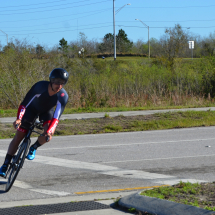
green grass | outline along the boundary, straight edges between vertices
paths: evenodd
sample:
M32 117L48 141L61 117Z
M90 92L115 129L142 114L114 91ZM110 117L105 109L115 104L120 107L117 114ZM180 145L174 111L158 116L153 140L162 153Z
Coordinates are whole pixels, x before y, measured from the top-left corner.
M215 111L185 111L187 112L177 111L179 112L156 113L158 114L148 115L130 116L126 117L121 114L116 117L109 117L108 114L105 115L101 118L96 118L79 120L73 119L60 120L57 128L55 134L57 136L74 135L91 134L108 133L125 132L140 131L155 130L183 128L195 127L208 126L215 126ZM0 139L10 138L14 137L15 131L12 124L0 123Z
M66 120L60 121L59 125L60 133L56 134L61 135L82 134L91 134L102 133L125 132L139 131L156 130L168 129L179 128L183 128L205 126L215 126L215 111L190 111L182 112L178 111L180 112L176 112L158 113L153 115L141 116L135 116L125 117L126 116L111 117L113 118L107 117L95 119L75 120Z
M189 182L185 183L184 182L180 182L179 184L173 186L165 187L154 188L154 189L142 191L140 195L141 195L162 199L172 201L179 203L190 205L203 208L207 210L210 210L215 211L215 205L209 200L214 197L214 192L210 192L215 190L214 189L215 185L214 183L201 184L195 183L193 184Z

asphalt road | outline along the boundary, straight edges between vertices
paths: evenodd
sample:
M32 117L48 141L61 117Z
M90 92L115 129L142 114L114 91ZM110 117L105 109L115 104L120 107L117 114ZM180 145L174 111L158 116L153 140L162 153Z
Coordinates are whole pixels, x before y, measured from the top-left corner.
M215 181L215 168L214 164L215 160L215 127L202 127L198 128L178 129L155 131L133 132L109 134L85 135L54 137L51 143L50 142L38 149L35 160L31 161L26 160L24 167L19 174L16 183L9 193L4 193L4 180L0 178L0 201L5 202L21 200L42 199L61 197L76 196L88 195L90 191L107 193L116 192L140 190L144 187L171 184L175 184L181 180L194 182L199 181ZM0 163L2 163L10 140L0 140ZM36 139L32 138L32 144Z

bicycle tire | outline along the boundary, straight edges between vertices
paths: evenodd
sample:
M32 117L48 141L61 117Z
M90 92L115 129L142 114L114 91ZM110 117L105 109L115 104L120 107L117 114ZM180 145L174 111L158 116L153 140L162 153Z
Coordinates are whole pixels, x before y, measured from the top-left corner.
M9 169L7 173L7 175L9 175L5 188L5 192L8 192L11 188L16 179L17 176L19 172L21 167L23 166L24 160L25 160L30 140L24 140L20 146L16 156L14 160L10 165Z

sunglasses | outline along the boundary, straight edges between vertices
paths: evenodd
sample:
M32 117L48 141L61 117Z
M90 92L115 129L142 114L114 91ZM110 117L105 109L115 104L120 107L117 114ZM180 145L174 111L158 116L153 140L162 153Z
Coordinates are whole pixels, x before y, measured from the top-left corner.
M53 84L60 85L65 85L65 81L52 79L51 81Z

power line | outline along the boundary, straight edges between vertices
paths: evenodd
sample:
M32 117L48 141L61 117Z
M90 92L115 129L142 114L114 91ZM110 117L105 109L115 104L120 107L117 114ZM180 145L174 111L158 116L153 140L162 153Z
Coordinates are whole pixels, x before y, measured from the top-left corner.
M191 29L196 28L194 29L200 28L198 29L209 28L215 28L215 26L211 26L205 27L207 26L200 27L202 26L196 27L189 26L187 27L181 27L184 28L189 29L187 28ZM123 26L121 27L135 27L140 28L144 28L146 27L132 26L118 25L119 27ZM174 28L174 26L169 27L165 26L167 27L149 27L152 28L166 28L164 29L169 28Z
M81 1L70 3L57 5L49 6L49 9L51 7L62 6L67 5L71 5L72 3L72 5L76 3L86 2L87 1L91 1L89 0L84 0L82 1ZM33 8L19 9L19 11L25 10L29 10L28 11L32 9L38 9L43 8L47 8L47 6L43 7L39 7L35 8L36 7ZM2 10L5 12L9 12L12 11L10 12L17 11L17 9L15 10Z
M45 30L56 29L56 26L55 28L51 28L41 29L25 30L19 31L8 31L6 32L11 33L14 32L12 33L18 32L29 31L27 32L32 31L36 31ZM101 23L93 24L79 25L79 27L90 26L98 25L105 24L110 24L113 22L109 22L105 23ZM68 28L77 28L77 26L71 26ZM57 29L63 29L61 28L65 29L65 27L57 27Z
M197 6L194 5L190 6L182 6L174 7L176 6L172 7L173 6L168 7L164 7L160 6L156 7L129 7L132 8L149 8L147 9L152 8L152 9L155 8L159 8L157 9L164 8L164 9L167 8L165 9L171 8L169 9L176 8L180 8L178 9L183 8L181 9L186 8L194 8L192 7L196 8L209 7L214 7L215 5ZM61 0L59 1L43 2L44 3L34 4L24 5L10 6L12 5L5 7L1 7L1 9L8 8L9 6L9 8L13 7L17 8L18 7L23 7L37 5L42 5L46 4L59 2L66 1L68 0ZM67 3L70 4L79 3L80 1L79 2ZM86 1L91 1L89 0L83 0ZM83 2L82 0L81 2ZM12 9L11 11L13 11Z
M37 4L23 5L14 6L2 7L0 8L6 8L11 7L9 8L14 7L21 7L25 6L23 7L28 6L37 5L46 4L58 2L67 1L65 0L59 0L61 1L56 1L41 3Z
M139 9L139 8L156 9L176 9L193 8L199 8L206 7L206 8L210 7L214 7L215 5L210 5L206 6L188 6L172 7L128 7L130 8ZM22 13L24 12L19 13L5 14L0 14L3 15L10 15L19 14L36 13L49 11L65 9L70 8L86 6L101 3L106 2L112 0L107 0L105 1L93 3L82 5L70 7L64 8L59 8L50 10L38 11L30 12ZM91 1L89 0L85 0L77 2L76 2L64 4L57 5L51 6L49 7L53 7L65 5L69 5L82 2ZM19 9L19 11L22 10L28 10L28 11L32 9L47 8L47 5L46 7L32 8L23 9ZM12 12L18 10L6 10ZM54 1L57 2L62 2L60 1ZM32 4L35 5L40 5L38 4ZM19 6L13 6L16 7L21 7ZM49 3L47 2L48 3L43 3L45 4ZM54 2L49 2L52 3ZM3 8L5 8L4 6ZM5 13L5 10L4 11Z
M112 25L107 25L109 26L103 26L91 28L78 29L80 31L91 29L105 28L104 27L106 28L107 27L112 27ZM30 33L27 35L37 34L41 34L52 33L56 33L61 32L63 31L53 31L51 32L46 32L34 33ZM77 29L73 29L74 30L64 30L63 32L66 32L77 31ZM27 34L16 34L18 36L25 35Z
M79 17L78 19L91 16L92 15L93 15L104 12L105 11L107 11L107 9L103 9L105 10L101 10L97 13L96 13L89 15L81 17ZM104 24L108 24L106 23L96 23L98 24L94 24L82 25L83 26L88 26L93 25ZM35 29L32 31L36 31L43 30L45 29ZM71 21L75 19L76 21L77 18L74 18L74 19L68 20L65 21ZM42 24L45 25L54 24L52 23L48 23L46 24ZM53 23L55 24L58 23L62 23L62 21L58 22ZM34 26L24 26L27 27L36 27ZM15 31L6 31L9 32L17 32ZM69 26L72 27L78 27L76 26ZM20 29L22 27L16 27ZM109 8L110 11L112 8ZM38 26L42 26L40 25L35 25ZM111 23L113 22L109 22L107 23ZM64 28L63 26L62 28ZM18 32L20 32L19 30ZM59 27L58 28L59 30ZM47 31L47 28L46 29ZM23 30L22 31L23 33Z
M44 18L28 19L23 20L9 21L0 22L0 23L17 22L15 23L20 22L28 21L37 20L42 20L40 19L44 20L44 19L59 18L64 17L71 16L71 14L70 15L58 16ZM93 11L86 12L84 13L89 13L99 11L104 12L102 11L107 11L113 8L106 8L104 9ZM44 24L40 24L40 26L43 25L52 24L54 23L48 23ZM77 17L79 18L69 19L71 20L83 18L81 17ZM64 20L60 21L61 23L65 21L70 21L68 20ZM73 15L77 15L81 13L76 13L78 14L72 14ZM53 22L56 23L58 22ZM83 14L82 12L81 14ZM84 17L86 17L85 15Z
M215 19L212 19L208 20L187 20L173 21L165 20L161 21L163 20L155 21L149 21L145 20L143 21L148 23L149 22L159 23L157 22L173 22L177 23L182 22L200 22L200 21L204 22L208 22L215 21ZM137 23L135 21L119 21L122 22L134 22Z
M206 7L206 8L210 7L214 7L215 5L210 5L206 6L186 6L172 7L159 7L161 6L157 7L129 7L132 8L140 8L155 9L177 9L192 8L201 8Z
M79 7L92 5L106 2L110 1L111 0L106 0L104 1L98 2L82 5L69 7L63 8L58 8L50 10L36 11L32 12L20 13L4 14L0 14L1 15L10 15L21 14L24 15L22 14L34 13L38 13L42 12L53 11L58 10L59 11L60 10L72 8L76 8Z
M13 27L4 27L4 29L11 28L19 28L17 29L26 28L39 26L46 25L56 24L59 23L66 22L78 19L80 19L80 17L78 18L71 19L67 20L63 20L58 22L51 23L47 23L36 25L27 26ZM144 21L148 23L151 22L157 22L155 23L162 22L172 22L176 23L185 22L198 22L200 21L205 22L214 21L215 19L211 19L213 20L192 20L176 21ZM98 9L98 13L91 14L92 15L98 14L99 13L102 12L113 9L111 8L105 8L107 9L99 10ZM124 23L122 22L126 23L130 22L131 23L137 23L134 21L118 21L115 23ZM86 26L95 25L104 24L108 24L113 22L105 22L105 23L89 24ZM45 30L43 29L33 29L36 31L41 30ZM91 11L87 13L95 12L97 11ZM76 26L69 26L72 27L78 27ZM6 31L9 32L15 32L13 31ZM79 25L81 26L85 26L87 25ZM74 14L72 15L76 15L78 14ZM68 16L70 16L69 14ZM82 16L81 18L83 18Z
M38 34L43 34L52 33L67 32L77 31L77 29L71 29L69 30L59 31L43 32L23 34L16 34L16 36L30 35L35 34L33 35ZM78 29L79 31L90 30L102 28L112 27L112 25L105 25L107 26L92 27L80 29ZM215 28L215 26L203 27L194 27L188 26L190 27L183 27L181 28L186 28L186 29L190 28L195 29L193 28L197 29L210 28ZM130 26L122 25L118 25L118 27L122 27L137 28L143 28L145 27L135 26ZM157 29L161 28L165 29L170 28L174 28L174 26L169 27L165 26L167 27L149 27L151 28L155 28L153 29L157 28Z

